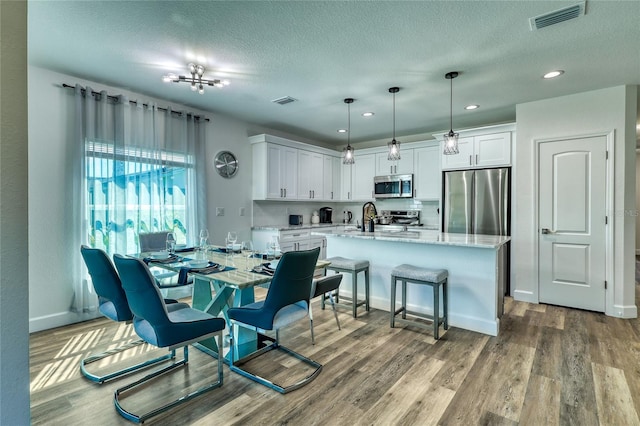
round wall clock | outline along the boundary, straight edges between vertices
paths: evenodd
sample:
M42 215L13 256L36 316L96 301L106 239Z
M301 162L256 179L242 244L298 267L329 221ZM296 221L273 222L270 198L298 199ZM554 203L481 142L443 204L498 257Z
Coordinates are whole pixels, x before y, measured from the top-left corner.
M232 152L228 151L220 151L215 157L214 162L214 166L216 170L222 177L227 178L231 178L237 173L238 169L238 161L236 157Z

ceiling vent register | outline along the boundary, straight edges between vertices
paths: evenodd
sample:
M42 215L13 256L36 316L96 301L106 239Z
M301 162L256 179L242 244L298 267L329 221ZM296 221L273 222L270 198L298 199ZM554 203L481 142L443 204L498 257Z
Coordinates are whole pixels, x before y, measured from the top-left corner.
M529 19L530 27L532 31L560 23L569 20L577 18L585 14L585 10L586 2L581 2L546 14L533 17Z
M284 105L297 101L296 99L289 96L285 96L277 99L272 100L272 102L282 105Z

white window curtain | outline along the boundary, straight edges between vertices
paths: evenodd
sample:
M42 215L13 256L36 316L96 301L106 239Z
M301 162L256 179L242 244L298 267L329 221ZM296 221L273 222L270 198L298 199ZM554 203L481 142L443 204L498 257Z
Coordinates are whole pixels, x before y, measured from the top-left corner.
M198 229L206 227L205 195L204 128L193 114L175 113L170 109L159 109L153 102L145 105L141 102L130 103L126 96L108 96L106 92L94 93L90 87L75 86L76 125L73 158L73 205L74 241L104 250L110 255L115 253L129 254L138 252L138 233L168 230L175 232L179 243L191 243L196 241ZM79 252L73 259L76 275L72 310L76 312L94 311L97 306L97 300Z

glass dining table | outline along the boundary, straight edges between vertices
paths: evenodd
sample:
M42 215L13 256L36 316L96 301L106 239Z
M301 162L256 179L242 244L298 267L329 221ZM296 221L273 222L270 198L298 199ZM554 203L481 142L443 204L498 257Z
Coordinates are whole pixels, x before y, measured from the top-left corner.
M230 325L227 310L231 307L238 307L255 302L255 286L268 284L272 277L272 270L266 269L260 272L260 266L271 261L237 252L227 253L224 248L212 246L204 254L210 265L217 264L220 268L190 268L190 261L197 257L201 260L203 253L194 251L181 251L170 259L160 260L149 259L149 253L142 253L138 256L145 259L151 267L159 267L170 271L186 273L193 278L192 307L204 311L214 316L223 317ZM257 332L240 326L233 344L238 359L258 350L259 337ZM196 347L214 356L218 356L220 351L216 344L214 338L199 342ZM329 261L318 259L316 266L316 270L322 270L331 263Z

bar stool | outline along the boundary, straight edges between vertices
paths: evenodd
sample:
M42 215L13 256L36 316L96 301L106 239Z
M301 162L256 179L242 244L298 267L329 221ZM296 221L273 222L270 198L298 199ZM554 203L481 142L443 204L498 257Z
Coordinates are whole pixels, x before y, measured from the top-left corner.
M447 301L448 303L447 290L448 270L444 269L434 269L418 267L407 264L403 264L394 268L391 273L391 292L390 325L393 329L396 321L402 323L425 328L429 328L431 325L405 319L407 313L413 316L430 320L433 322L433 331L435 340L439 340L439 328L440 324L444 324L444 329L448 330ZM433 315L419 313L407 310L406 305L406 287L407 283L432 286L433 292ZM402 306L398 309L395 308L396 300L396 288L397 280L400 280L402 284ZM443 311L443 316L440 317L439 303L440 301L440 287L442 287ZM400 312L402 314L401 318L395 318Z
M349 273L352 277L352 304L339 303L339 287L335 292L335 305L347 308L351 307L353 317L357 319L357 308L362 305L364 305L367 312L369 311L369 260L357 260L340 257L334 257L326 259L331 262L325 269L341 273ZM365 284L365 299L358 301L357 281L357 277L360 272L364 272ZM325 296L321 300L322 309L324 309L325 301Z

